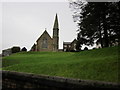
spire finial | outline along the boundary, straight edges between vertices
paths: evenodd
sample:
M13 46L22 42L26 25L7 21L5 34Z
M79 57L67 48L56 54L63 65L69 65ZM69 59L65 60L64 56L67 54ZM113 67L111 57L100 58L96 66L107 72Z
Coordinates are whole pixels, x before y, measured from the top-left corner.
M58 21L57 12L56 14L54 23L54 27L52 28L59 28Z

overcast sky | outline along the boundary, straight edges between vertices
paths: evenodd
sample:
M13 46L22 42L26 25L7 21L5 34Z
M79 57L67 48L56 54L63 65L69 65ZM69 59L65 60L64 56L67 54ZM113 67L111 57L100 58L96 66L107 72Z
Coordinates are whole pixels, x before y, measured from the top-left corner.
M2 23L2 49L1 47L2 51L4 49L10 48L14 46L26 47L29 50L36 41L44 31L45 29L45 27L52 38L53 30L53 26L55 18L55 14L57 13L58 14L59 28L59 48L62 49L63 47L63 41L71 41L76 38L77 34L76 33L76 29L77 29L76 25L73 21L72 15L73 13L69 7L69 3L65 0L58 0L58 2L55 2L55 0L49 0L42 2L34 2L37 0L28 0L24 0L27 2L25 2L22 0L16 0L17 2L14 0L10 0L13 2L7 2L9 1L3 2L2 3L2 22L1 21L0 23ZM52 2L47 2L50 1ZM0 27L1 29L1 25ZM1 44L1 40L0 42Z

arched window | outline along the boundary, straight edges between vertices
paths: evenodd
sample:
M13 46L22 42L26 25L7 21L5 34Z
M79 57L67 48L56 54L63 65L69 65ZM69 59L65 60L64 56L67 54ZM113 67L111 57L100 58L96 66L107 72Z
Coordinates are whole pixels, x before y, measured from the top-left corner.
M42 48L47 48L48 46L47 39L45 37L42 42Z

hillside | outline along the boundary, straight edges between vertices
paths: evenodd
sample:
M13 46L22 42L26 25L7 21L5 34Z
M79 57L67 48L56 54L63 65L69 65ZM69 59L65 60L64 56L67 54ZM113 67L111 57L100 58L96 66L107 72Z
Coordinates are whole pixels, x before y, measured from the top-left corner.
M112 48L107 48L91 50L87 51L75 52L23 52L17 53L7 57L3 57L3 63L2 61L3 69L4 70L9 70L13 71L24 72L47 75L55 76L59 76L72 78L76 78L88 80L94 80L105 81L114 82L118 82L118 47L110 47Z

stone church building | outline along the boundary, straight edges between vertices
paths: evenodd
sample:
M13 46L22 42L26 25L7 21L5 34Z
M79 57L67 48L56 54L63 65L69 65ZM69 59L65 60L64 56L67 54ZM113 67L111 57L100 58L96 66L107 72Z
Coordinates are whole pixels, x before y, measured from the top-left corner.
M36 44L33 45L31 49L31 51L58 51L59 47L59 29L58 20L57 13L56 15L53 28L53 37L50 36L46 30L45 30L41 36L37 39Z
M74 50L75 52L76 48L76 39L71 42L67 43L69 42L63 42L63 49L61 50L59 48L59 27L57 14L56 14L53 28L53 36L51 37L46 30L45 30L41 36L37 39L36 44L33 45L31 49L31 51L72 51Z

